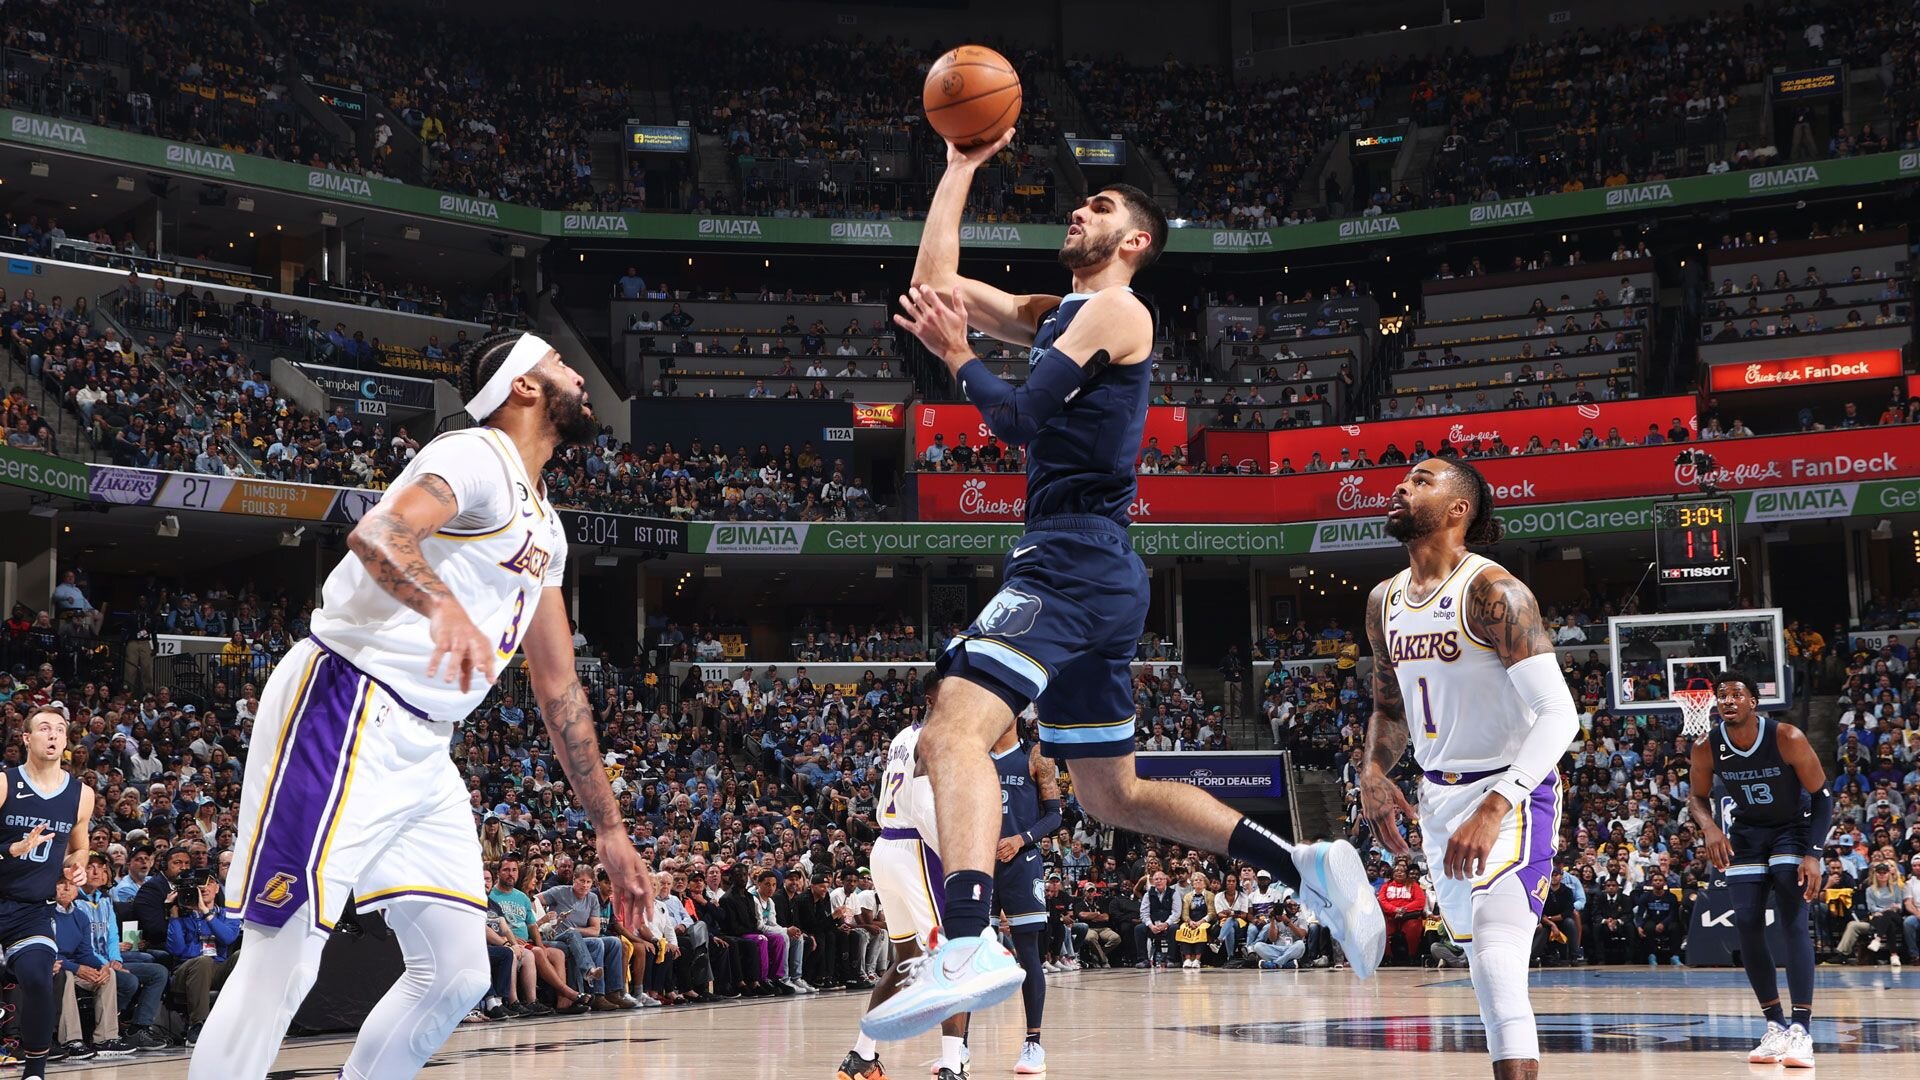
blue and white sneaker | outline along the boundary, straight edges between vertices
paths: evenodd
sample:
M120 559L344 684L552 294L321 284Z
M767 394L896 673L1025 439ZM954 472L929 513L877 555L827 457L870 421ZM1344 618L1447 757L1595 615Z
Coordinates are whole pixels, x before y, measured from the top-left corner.
M1293 849L1293 858L1302 878L1300 897L1341 946L1356 977L1371 978L1385 955L1386 931L1383 913L1370 885L1362 861L1350 842L1342 841L1318 842Z
M1014 956L989 929L977 937L944 940L931 952L904 962L899 969L907 976L896 995L867 1012L860 1024L863 1035L881 1042L899 1041L927 1031L945 1019L958 1013L981 1011L1005 1000L1017 991L1026 977Z
M1015 1074L1041 1074L1046 1072L1045 1053L1044 1049L1038 1042L1028 1041L1024 1043L1014 1070Z

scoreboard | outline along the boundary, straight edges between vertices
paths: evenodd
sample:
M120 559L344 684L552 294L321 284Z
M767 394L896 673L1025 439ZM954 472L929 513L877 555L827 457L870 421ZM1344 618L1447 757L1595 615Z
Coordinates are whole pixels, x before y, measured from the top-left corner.
M1734 583L1737 579L1734 499L1730 496L1707 496L1672 500L1656 504L1655 545L1659 581L1666 586Z

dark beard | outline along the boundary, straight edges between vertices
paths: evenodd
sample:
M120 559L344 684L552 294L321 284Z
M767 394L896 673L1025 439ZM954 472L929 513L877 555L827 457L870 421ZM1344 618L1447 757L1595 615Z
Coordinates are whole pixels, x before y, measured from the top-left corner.
M1439 524L1430 514L1429 519L1423 519L1415 512L1410 509L1406 517L1401 519L1388 516L1384 528L1387 535L1403 543L1419 539L1434 532Z
M1079 270L1098 265L1113 257L1122 238L1117 232L1098 240L1088 240L1083 232L1081 246L1075 248L1070 241L1060 249L1057 258L1061 265L1070 270Z
M563 388L550 380L546 383L547 399L547 418L559 437L561 446L590 443L599 435L599 426L584 406L585 396L569 397Z

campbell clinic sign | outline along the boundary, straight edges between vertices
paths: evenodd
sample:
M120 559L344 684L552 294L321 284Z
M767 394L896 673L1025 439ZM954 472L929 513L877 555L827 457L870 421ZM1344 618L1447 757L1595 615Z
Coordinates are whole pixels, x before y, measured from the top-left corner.
M1708 371L1711 391L1720 392L1797 386L1855 380L1899 377L1904 370L1900 351L1890 349L1715 365Z

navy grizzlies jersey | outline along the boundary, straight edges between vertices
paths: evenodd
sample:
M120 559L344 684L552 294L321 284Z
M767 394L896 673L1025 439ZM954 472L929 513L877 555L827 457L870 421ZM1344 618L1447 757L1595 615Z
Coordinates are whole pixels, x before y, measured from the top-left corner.
M1795 771L1781 756L1777 739L1778 723L1762 715L1757 718L1759 730L1757 741L1744 750L1736 747L1728 735L1724 722L1716 725L1713 747L1715 773L1724 786L1726 797L1731 800L1733 821L1737 824L1756 825L1786 825L1800 822L1805 814L1806 793Z
M994 763L998 776L1002 799L1002 838L1021 834L1038 822L1040 815L1037 788L1032 778L1029 763L1030 756L1024 743L1018 743L1002 755L994 755Z
M1126 526L1137 489L1135 464L1141 445L1150 394L1151 360L1089 372L1089 380L1028 444L1026 517L1029 522L1060 515L1098 515ZM1071 293L1040 321L1029 357L1030 368L1058 340L1093 293Z
M0 898L17 901L53 901L58 883L64 875L64 861L77 817L82 788L67 773L62 773L58 788L45 792L38 790L19 767L4 770L7 793L4 807L0 809L0 876ZM45 826L49 834L40 844L19 858L9 854L12 845L28 836L36 825Z

